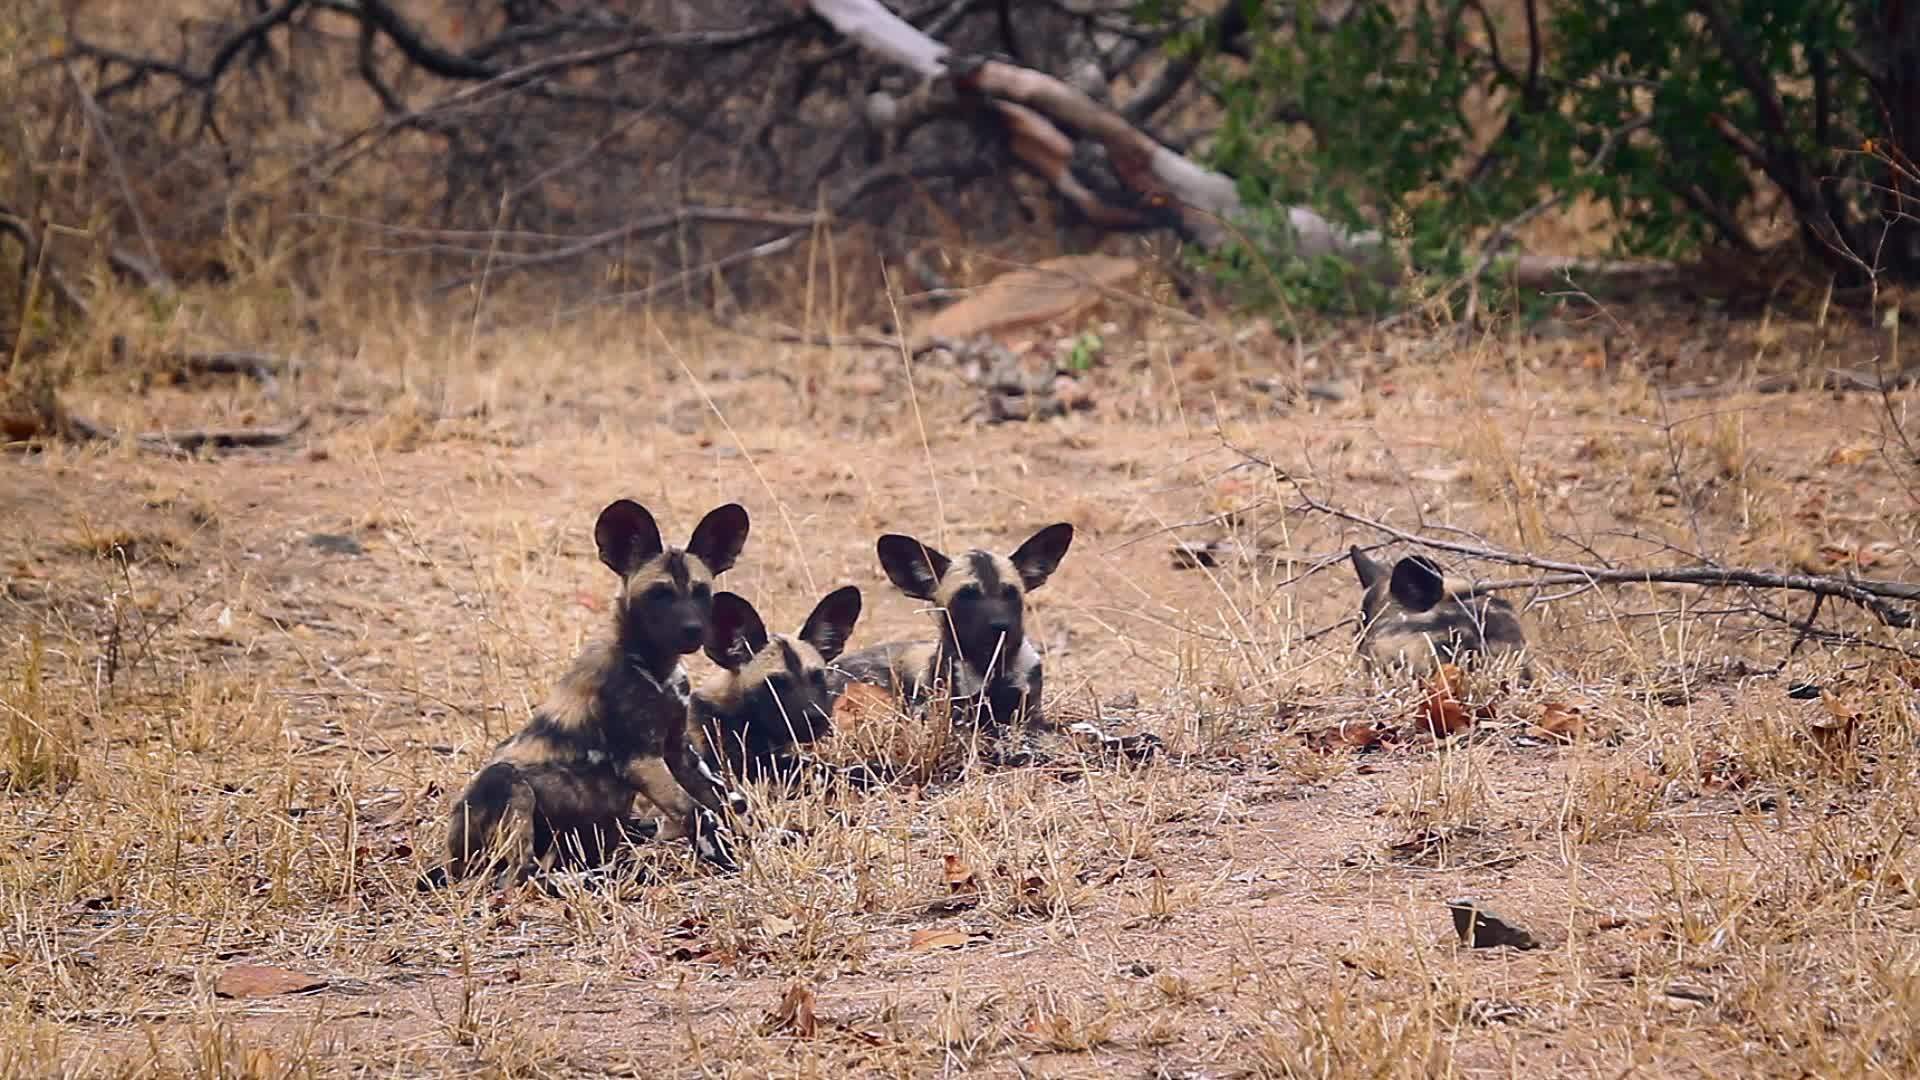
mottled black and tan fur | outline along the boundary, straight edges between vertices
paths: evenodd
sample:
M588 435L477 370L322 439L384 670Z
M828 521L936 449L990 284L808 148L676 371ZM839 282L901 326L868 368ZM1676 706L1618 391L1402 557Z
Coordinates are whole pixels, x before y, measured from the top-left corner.
M1509 602L1495 597L1474 594L1461 582L1448 581L1438 565L1422 554L1401 558L1390 571L1354 545L1349 555L1364 591L1361 604L1362 624L1358 644L1359 655L1370 667L1403 669L1422 677L1433 673L1440 664L1463 663L1478 658L1523 657L1527 645L1523 627ZM1521 678L1529 674L1523 665Z
M465 877L492 848L503 824L519 811L528 815L535 866L543 870L561 862L596 863L635 826L634 801L641 796L657 810L662 838L689 838L703 860L733 868L722 815L743 805L709 769L687 737L691 694L681 657L705 646L713 620L712 580L733 565L748 538L749 515L735 503L707 513L684 548L665 546L651 513L625 498L603 509L594 531L599 557L622 580L614 604L613 634L588 648L522 730L499 744L457 803L450 818L447 877Z
M858 587L844 586L822 597L796 634L770 634L750 602L728 591L714 597L713 631L707 653L722 670L695 693L692 706L695 727L714 756L714 765L748 781L775 780L788 784L824 768L804 758L801 748L830 733L833 701L828 682L828 667L842 652L861 612L862 600Z
M938 691L952 702L955 719L993 732L1011 725L1044 728L1042 662L1024 631L1025 595L1046 582L1068 551L1074 527L1060 522L1037 531L1008 556L975 548L953 559L909 536L891 534L880 537L876 546L880 563L893 584L906 595L931 603L939 636L932 642L882 644L847 654L835 665L840 675L832 680L836 696L849 680L891 688L911 704L923 704Z

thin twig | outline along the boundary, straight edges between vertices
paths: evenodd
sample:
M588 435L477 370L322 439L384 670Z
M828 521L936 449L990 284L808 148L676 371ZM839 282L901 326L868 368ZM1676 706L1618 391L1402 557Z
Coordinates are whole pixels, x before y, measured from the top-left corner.
M1317 499L1288 471L1229 442L1226 447L1249 461L1269 470L1292 486L1308 510L1361 525L1407 543L1479 559L1549 571L1535 578L1475 584L1469 593L1572 584L1677 584L1707 587L1747 587L1796 591L1845 600L1867 609L1886 625L1903 629L1915 625L1913 613L1894 604L1920 602L1920 585L1878 580L1776 572L1734 567L1650 567L1611 569L1549 559L1490 546L1461 543L1410 532Z

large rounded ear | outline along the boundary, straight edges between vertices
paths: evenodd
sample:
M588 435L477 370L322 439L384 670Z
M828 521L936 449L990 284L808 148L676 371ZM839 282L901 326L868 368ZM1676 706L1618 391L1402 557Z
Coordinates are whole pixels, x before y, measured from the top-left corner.
M715 663L728 671L736 671L747 664L768 642L768 635L761 617L748 601L733 592L722 591L714 595L712 602L712 617L704 652Z
M1038 588L1047 581L1067 552L1073 538L1073 525L1064 522L1047 526L1028 538L1009 558L1021 577L1024 588L1029 591Z
M1370 558L1358 545L1350 546L1350 559L1363 589L1370 589L1388 574L1386 570L1380 563Z
M1390 594L1402 607L1411 612L1424 612L1439 604L1444 594L1444 579L1440 567L1431 559L1423 555L1413 555L1402 558L1394 567L1390 585Z
M909 597L932 601L940 580L952 562L947 556L909 536L888 533L878 539L876 546L879 561L893 584Z
M628 576L648 560L661 553L663 546L659 530L652 515L641 505L629 499L620 499L605 507L596 522L595 535L599 556L605 565L624 578Z
M830 662L842 652L851 634L862 608L862 597L857 587L848 585L831 592L818 603L799 632L799 639L815 647L823 661Z
M699 558L713 575L718 576L733 566L744 547L748 535L750 524L747 511L739 504L729 503L710 511L696 527L686 549L688 553Z

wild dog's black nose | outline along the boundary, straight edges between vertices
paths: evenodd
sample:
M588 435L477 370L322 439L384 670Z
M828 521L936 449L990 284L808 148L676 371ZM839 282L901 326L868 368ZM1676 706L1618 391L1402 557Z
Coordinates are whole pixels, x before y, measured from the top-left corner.
M699 622L685 622L680 629L680 638L682 649L687 652L700 647L704 642L705 636L705 629Z
M989 621L988 625L990 630L997 635L1003 635L1009 632L1012 628L1012 623L1010 619L1006 618L997 618Z

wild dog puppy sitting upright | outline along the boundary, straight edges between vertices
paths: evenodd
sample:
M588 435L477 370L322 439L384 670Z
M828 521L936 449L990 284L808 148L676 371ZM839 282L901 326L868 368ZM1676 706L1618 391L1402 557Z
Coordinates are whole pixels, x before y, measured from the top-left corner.
M1364 591L1358 651L1371 668L1404 668L1421 677L1432 674L1439 665L1466 662L1476 657L1523 656L1526 645L1524 630L1512 606L1500 598L1472 595L1462 584L1449 582L1433 559L1418 554L1401 558L1390 571L1353 545L1349 555ZM1523 665L1519 677L1528 679L1530 670Z
M707 654L723 670L695 693L692 704L693 722L719 766L751 782L771 778L787 784L826 767L805 761L799 749L830 732L833 703L828 681L828 665L841 654L862 609L860 589L845 585L821 599L795 635L770 634L750 602L728 591L714 596L713 628Z
M906 595L932 603L939 637L931 643L884 643L843 656L836 666L841 674L831 680L836 697L850 680L892 688L912 704L926 703L938 688L952 703L955 718L996 734L1010 725L1044 728L1042 661L1023 631L1025 594L1042 586L1061 562L1073 539L1073 525L1059 522L1037 531L1007 557L975 548L953 559L909 536L888 533L876 545L879 560L892 583Z
M659 835L690 838L701 858L729 869L734 866L720 816L741 804L706 766L687 737L691 688L680 658L703 647L712 627L712 579L733 566L749 534L749 515L737 504L723 505L704 516L685 548L666 547L651 513L637 503L622 498L603 509L594 531L599 557L621 580L611 637L590 646L522 730L499 744L452 811L448 842L448 876L464 877L492 843L509 812L522 808L529 815L535 864L545 870L563 857L595 862L629 830L635 795L642 795L660 811Z

